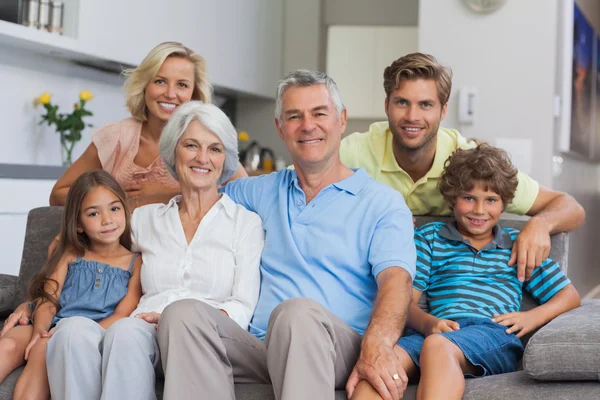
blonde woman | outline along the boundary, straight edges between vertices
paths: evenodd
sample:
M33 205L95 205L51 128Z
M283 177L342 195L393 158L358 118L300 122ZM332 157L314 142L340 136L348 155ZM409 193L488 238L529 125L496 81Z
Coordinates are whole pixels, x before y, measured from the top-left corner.
M103 169L111 173L125 189L131 207L136 208L142 205L154 203L165 203L180 191L179 184L169 173L159 156L158 145L161 133L165 125L178 106L190 100L199 100L205 103L211 103L212 86L208 82L204 58L178 42L165 42L152 49L137 68L125 71L127 78L125 84L126 104L131 114L130 118L101 127L92 134L92 142L82 156L73 163L55 185L50 196L50 205L64 205L68 190L77 177L88 170Z

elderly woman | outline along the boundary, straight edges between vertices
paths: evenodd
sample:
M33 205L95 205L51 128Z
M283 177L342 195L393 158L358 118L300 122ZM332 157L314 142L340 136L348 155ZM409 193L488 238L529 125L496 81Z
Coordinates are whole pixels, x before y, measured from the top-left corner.
M236 131L225 114L215 106L196 101L179 106L165 127L159 143L160 155L170 173L180 184L182 193L165 204L151 204L136 209L131 220L134 247L142 253L143 261L141 273L143 295L132 317L119 320L106 331L90 320L80 319L69 325L62 324L54 333L47 347L48 371L52 399L118 399L155 399L155 369L160 363L156 334L161 313L168 304L181 299L194 299L204 302L230 318L228 320L247 330L259 293L259 263L264 241L262 222L257 215L236 204L225 194L220 194L216 188L234 174L237 168L237 140Z

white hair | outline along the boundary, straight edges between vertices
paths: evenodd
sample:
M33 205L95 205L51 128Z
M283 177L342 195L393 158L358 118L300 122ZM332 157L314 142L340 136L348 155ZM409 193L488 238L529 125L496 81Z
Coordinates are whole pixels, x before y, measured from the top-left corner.
M171 117L161 133L159 144L159 153L169 172L176 180L178 178L175 166L176 160L176 147L178 142L192 121L197 120L209 130L217 136L223 145L225 150L225 159L222 174L218 180L218 184L222 184L234 175L238 168L238 161L237 132L226 114L216 106L212 104L207 104L200 101L189 101L179 106Z
M337 86L334 80L325 73L318 71L303 69L298 69L289 73L278 83L276 101L275 114L275 118L282 122L282 97L285 91L289 87L304 87L318 85L325 85L329 92L332 101L339 117L340 117L345 107L344 106Z

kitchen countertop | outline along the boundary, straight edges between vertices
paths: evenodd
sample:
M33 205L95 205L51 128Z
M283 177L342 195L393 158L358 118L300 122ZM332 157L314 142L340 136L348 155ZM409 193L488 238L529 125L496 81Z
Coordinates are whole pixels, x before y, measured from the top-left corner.
M0 179L32 179L41 180L45 179L52 180L56 180L61 177L66 169L64 166L35 165L15 164L4 164L0 163Z

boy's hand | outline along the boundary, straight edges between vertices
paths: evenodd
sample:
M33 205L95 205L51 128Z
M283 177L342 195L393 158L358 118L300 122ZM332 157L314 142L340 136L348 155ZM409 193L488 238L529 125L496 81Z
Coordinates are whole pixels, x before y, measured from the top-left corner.
M454 321L435 318L430 324L429 323L425 332L425 336L429 336L436 333L449 332L455 331L460 329L460 325Z
M515 335L519 338L537 329L540 325L534 315L527 312L514 312L500 315L496 314L493 316L492 321L509 328L505 331L507 334L518 333Z

